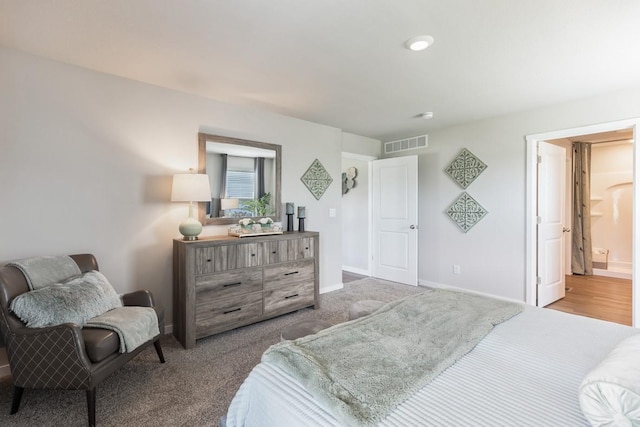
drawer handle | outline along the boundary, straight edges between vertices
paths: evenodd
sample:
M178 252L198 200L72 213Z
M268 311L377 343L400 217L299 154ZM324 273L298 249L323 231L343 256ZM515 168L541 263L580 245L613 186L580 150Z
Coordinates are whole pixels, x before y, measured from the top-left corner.
M227 314L239 311L241 310L241 308L237 308L232 310L226 311L224 311L223 314Z
M284 273L285 277L286 276L297 274L300 272L296 271L293 271L295 272Z
M295 295L285 296L285 299L289 299L292 298L297 297L300 295L298 294L293 294Z
M305 250L309 250L309 247L306 247Z
M278 252L274 251L273 250L272 254L276 254Z
M237 282L235 283L231 283L223 285L223 288L235 286L241 285L243 283L241 282Z
M257 256L256 255L252 253L251 256L253 257Z
M205 260L208 262L209 262L213 261L210 259Z

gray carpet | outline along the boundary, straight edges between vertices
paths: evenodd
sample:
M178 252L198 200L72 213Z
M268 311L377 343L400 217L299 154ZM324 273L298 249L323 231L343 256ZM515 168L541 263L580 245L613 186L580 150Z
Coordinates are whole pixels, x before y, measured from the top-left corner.
M281 332L286 326L310 319L324 319L334 324L347 321L349 307L358 300L371 299L388 302L401 297L422 292L422 288L367 278L345 284L345 289L321 295L321 310L307 309L210 337L199 340L195 348L187 351L171 336L163 337L162 344L167 363L160 364L153 348L149 348L104 381L97 389L96 419L98 426L217 426L220 416L224 415L236 391L254 366L258 363L263 352L271 345L279 341ZM9 415L12 397L11 379L0 380L0 426L83 426L87 424L85 391L25 390L20 410L16 415Z

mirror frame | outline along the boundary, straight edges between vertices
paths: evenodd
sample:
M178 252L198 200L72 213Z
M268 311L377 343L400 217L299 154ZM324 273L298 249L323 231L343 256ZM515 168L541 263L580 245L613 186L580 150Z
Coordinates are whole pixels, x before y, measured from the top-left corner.
M281 145L249 140L228 137L203 133L198 133L198 173L206 174L206 145L207 141L218 142L228 144L239 145L258 148L272 150L276 151L275 174L275 193L272 198L275 209L275 214L267 216L273 219L274 222L281 220ZM217 225L234 224L238 222L239 218L206 218L206 202L198 202L198 218L202 225ZM264 218L259 216L251 218Z

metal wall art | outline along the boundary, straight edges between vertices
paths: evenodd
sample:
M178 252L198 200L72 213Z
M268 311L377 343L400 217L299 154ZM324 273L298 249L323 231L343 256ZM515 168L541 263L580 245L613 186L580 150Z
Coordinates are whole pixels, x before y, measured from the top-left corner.
M333 180L329 174L317 158L313 162L301 178L301 180L318 201L330 185Z
M355 178L357 177L358 172L356 167L349 167L346 171L342 173L342 195L346 194L348 191L356 186Z
M446 169L445 172L465 190L488 166L480 160L468 150L465 147L449 165Z
M474 199L467 193L464 192L453 203L447 210L447 214L456 225L465 233L478 223L488 212Z

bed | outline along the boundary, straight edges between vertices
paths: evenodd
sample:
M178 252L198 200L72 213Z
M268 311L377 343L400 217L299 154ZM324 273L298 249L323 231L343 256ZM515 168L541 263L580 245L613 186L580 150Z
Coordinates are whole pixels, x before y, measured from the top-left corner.
M520 313L496 325L468 352L375 423L380 426L449 426L453 425L538 426L624 425L625 419L640 420L640 379L640 368L635 360L640 358L640 336L635 328L535 307L523 306ZM289 371L263 358L263 362L256 366L239 389L230 406L226 418L226 426L341 426L358 423L348 422L304 384L304 380L291 375ZM579 390L583 395L589 391L594 403L586 417L579 399ZM343 326L339 325L320 333L330 334Z

